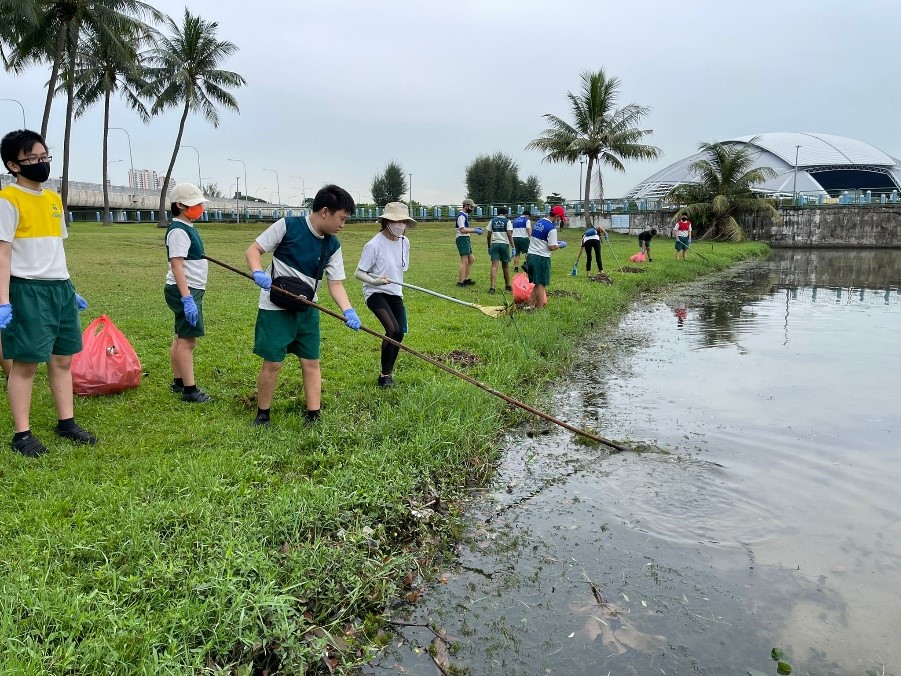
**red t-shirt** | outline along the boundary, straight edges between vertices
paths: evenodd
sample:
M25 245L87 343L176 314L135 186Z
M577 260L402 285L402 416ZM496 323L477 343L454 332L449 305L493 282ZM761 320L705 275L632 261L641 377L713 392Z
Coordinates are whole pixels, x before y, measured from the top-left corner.
M678 221L677 228L680 232L679 236L688 236L688 233L691 227L691 221Z

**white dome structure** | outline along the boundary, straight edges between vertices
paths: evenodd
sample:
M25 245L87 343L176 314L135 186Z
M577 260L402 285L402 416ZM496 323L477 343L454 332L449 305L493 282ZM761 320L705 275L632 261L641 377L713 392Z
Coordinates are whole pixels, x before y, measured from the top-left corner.
M875 193L884 193L901 189L901 162L875 147L857 140L826 134L803 132L776 132L730 139L722 143L750 145L755 152L754 167L770 167L778 173L776 177L754 187L756 191L767 194L810 193L835 196L845 191L871 190ZM704 153L696 153L669 166L641 182L626 195L626 199L658 199L664 197L678 185L695 182L696 178L689 168L693 163L706 157Z

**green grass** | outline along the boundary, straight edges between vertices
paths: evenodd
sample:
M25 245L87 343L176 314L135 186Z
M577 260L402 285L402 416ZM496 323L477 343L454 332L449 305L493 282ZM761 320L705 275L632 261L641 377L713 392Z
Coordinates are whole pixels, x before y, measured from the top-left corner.
M250 428L259 360L251 352L258 291L251 281L213 265L204 306L207 330L195 353L196 382L215 398L211 406L185 406L169 390L172 317L162 298L165 263L163 231L148 225L101 226L77 223L65 245L75 287L90 303L82 324L107 313L134 345L147 373L140 388L120 395L76 400L76 419L100 438L99 446L84 449L54 437L55 416L43 368L39 370L32 410L32 430L52 451L35 462L8 451L0 473L0 674L177 674L222 670L244 673L279 666L284 674L318 669L324 655L337 655L345 665L365 658L380 639L365 622L398 598L407 571L427 568L419 555L435 549L453 526L461 488L490 472L501 428L525 415L488 394L402 351L391 391L377 388L379 341L322 316L323 418L318 426L306 429L299 364L291 358L281 372L270 431ZM711 264L691 255L686 263L673 261L671 240L661 240L647 275L613 273L613 287L570 277L576 247L554 253L552 288L577 292L582 298L552 297L546 310L499 319L408 289L409 346L432 355L467 349L481 359L468 373L496 388L529 401L570 364L570 345L597 326L613 321L639 292L689 280L743 258L766 254L762 245L698 245ZM483 239L476 239L475 288L456 288L458 262L451 224L422 225L411 232L412 266L406 281L483 305L498 305L503 298L487 295L488 265ZM207 253L243 269L243 252L264 225L201 225ZM352 225L341 235L351 299L366 325L379 329L351 275L364 244L378 230L374 224ZM621 263L636 250L635 237L612 236ZM437 497L435 518L424 523L417 511ZM2 398L2 418L11 437L8 401ZM604 263L613 267L605 244ZM335 307L325 292L321 303Z

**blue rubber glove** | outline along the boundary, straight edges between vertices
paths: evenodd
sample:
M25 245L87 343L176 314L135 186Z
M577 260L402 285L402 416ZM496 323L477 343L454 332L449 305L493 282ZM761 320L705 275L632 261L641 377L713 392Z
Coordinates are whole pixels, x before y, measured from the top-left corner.
M199 317L199 312L195 302L192 296L189 295L180 299L184 309L184 313L187 321L192 327L197 325Z
M475 227L474 230L475 234L480 235L484 234L483 233L483 229L480 227Z
M691 244L692 242L692 240L690 236L688 239L688 243Z
M5 329L9 324L12 320L13 316L13 311L11 303L8 303L0 305L0 329Z
M568 245L566 241L561 240L561 241L558 242L559 248L566 248Z
M514 247L513 246L511 256L514 257L517 255L516 248Z
M609 242L609 234L605 232L604 236L606 241L607 239Z
M80 295L76 292L75 295L76 305L79 312L82 312L88 308L89 306L88 302Z
M252 273L254 282L262 289L266 290L270 289L272 282L271 276L261 270L257 270Z
M346 319L346 325L351 329L356 331L360 329L362 325L360 320L357 314L353 308L349 308L345 310L344 309L343 314Z

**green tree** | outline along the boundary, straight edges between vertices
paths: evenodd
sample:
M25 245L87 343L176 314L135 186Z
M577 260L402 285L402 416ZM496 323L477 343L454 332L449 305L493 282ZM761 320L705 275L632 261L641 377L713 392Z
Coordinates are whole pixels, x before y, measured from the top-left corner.
M220 199L224 197L221 189L219 188L217 183L213 182L211 183L207 183L203 188L203 192L206 197L212 199Z
M512 203L518 201L521 185L516 162L504 153L497 152L492 155L480 155L466 168L465 179L467 190L467 195L477 203L482 204Z
M150 113L155 115L170 107L182 106L182 113L174 148L160 194L158 226L165 227L166 199L170 178L180 148L187 117L190 112L201 113L215 128L220 123L216 105L238 111L237 99L227 89L243 86L246 82L240 74L220 69L221 63L239 49L234 43L217 39L218 24L193 15L186 9L181 27L172 18L167 19L169 35L160 35L149 56L151 88L157 96Z
M390 202L401 201L407 192L408 184L403 168L396 162L390 161L382 172L377 173L373 179L370 190L374 203L379 206L383 206Z
M537 176L531 175L524 181L520 182L516 201L527 204L540 201L541 189L541 185Z
M77 103L74 117L79 118L92 106L102 99L104 108L102 148L102 179L104 203L104 225L111 225L108 189L108 136L110 117L110 101L113 94L120 94L130 108L136 112L143 121L149 121L150 115L141 98L147 86L142 73L140 46L149 36L145 33L137 33L138 27L134 25L127 28L132 32L112 42L106 34L95 34L90 30L83 36L75 67L75 99Z
M678 186L670 193L670 198L684 205L675 215L676 220L685 211L697 225L700 232L699 238L709 237L729 241L741 241L746 237L736 217L744 213L763 213L778 222L781 218L772 201L755 196L752 187L776 176L776 171L769 167L753 167L756 157L753 148L758 137L754 137L745 144L712 142L699 144L699 150L706 155L692 164L689 170L700 180Z
M531 141L525 148L545 152L544 162L575 164L583 156L587 158L583 208L590 224L592 216L589 210L590 192L593 170L596 166L599 199L603 199L604 188L602 170L604 165L619 171L625 171L623 161L637 159L644 160L657 159L661 154L661 149L641 142L653 131L638 129L641 119L650 113L649 108L632 103L620 108L616 107L621 82L617 77L608 77L604 69L593 72L586 71L581 74L582 86L578 93L567 92L572 116L571 124L551 113L543 116L550 126L537 138Z

